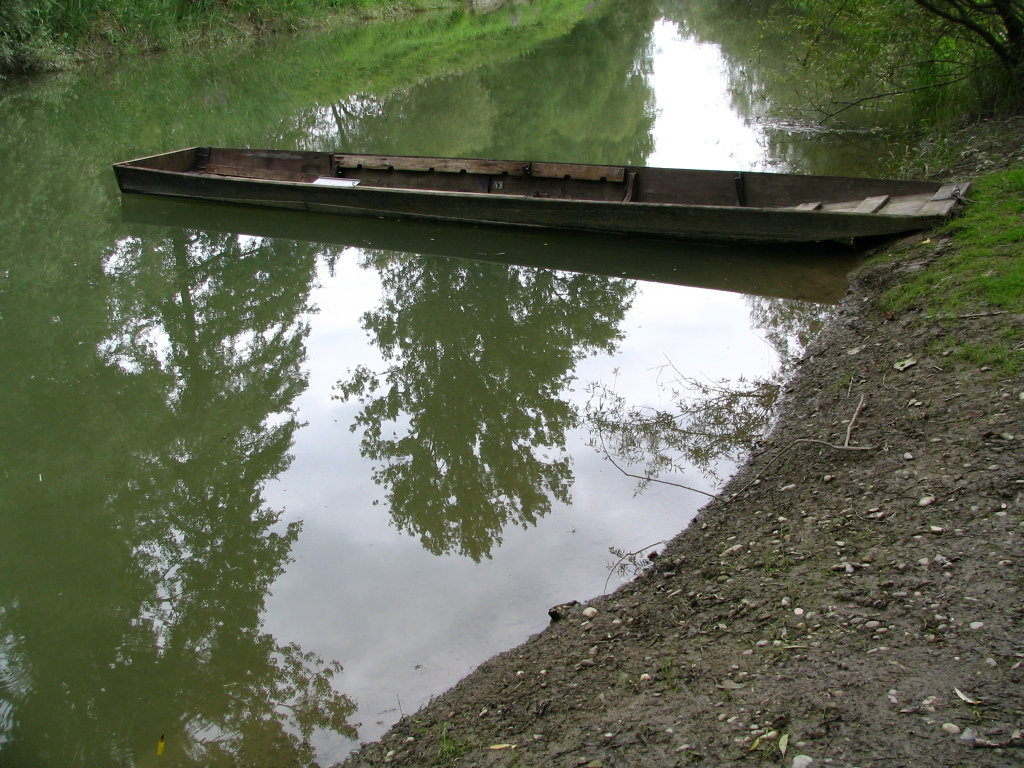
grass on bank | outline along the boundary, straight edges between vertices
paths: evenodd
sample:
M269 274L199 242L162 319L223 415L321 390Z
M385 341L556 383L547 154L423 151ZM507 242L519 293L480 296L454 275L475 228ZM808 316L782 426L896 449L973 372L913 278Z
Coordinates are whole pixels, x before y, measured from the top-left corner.
M272 33L326 25L332 18L356 16L366 18L452 6L458 0L73 0L0 0L0 74L24 74L66 67L76 61L112 54L132 54L185 47L201 42L232 42Z
M947 224L936 235L951 234L950 246L925 268L909 274L885 295L882 309L897 314L916 310L928 316L963 319L987 313L1024 314L1024 165L980 177L970 195L971 202L962 217ZM1024 372L1024 339L1017 324L1008 324L993 334L985 346L963 346L957 353L959 357L976 364L997 367L1009 374Z

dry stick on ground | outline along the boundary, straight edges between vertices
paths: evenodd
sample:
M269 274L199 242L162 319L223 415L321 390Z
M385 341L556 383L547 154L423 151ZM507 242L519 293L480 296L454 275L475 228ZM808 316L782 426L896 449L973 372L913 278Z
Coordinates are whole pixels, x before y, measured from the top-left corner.
M845 444L841 446L832 444L823 440L811 438L798 438L787 445L760 470L751 481L740 490L732 494L724 503L728 503L739 496L755 484L760 478L775 462L796 445L800 443L813 443L823 445L834 450L845 451L858 451L875 450L875 446L852 446L848 445L854 423L863 406L865 397L862 393L859 404L848 426Z
M853 426L864 404L865 396L862 392L859 403L855 412L849 423L844 444L844 447L849 447Z

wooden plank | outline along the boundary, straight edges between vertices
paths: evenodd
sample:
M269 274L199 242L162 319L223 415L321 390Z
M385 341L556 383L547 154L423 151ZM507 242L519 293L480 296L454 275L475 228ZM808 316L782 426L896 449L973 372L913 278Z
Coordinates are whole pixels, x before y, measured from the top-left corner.
M535 177L558 178L568 178L576 180L623 182L625 178L625 171L624 167L538 162L533 162L531 166L531 175Z
M919 215L933 216L938 217L948 217L959 204L959 199L950 197L944 200L930 201L923 204L918 212Z
M854 211L855 213L864 214L870 214L875 213L885 205L889 201L890 195L877 195L879 196L868 197L858 204Z
M822 203L819 201L815 202L809 202L800 204L794 207L797 211L816 211L822 209Z
M372 155L334 154L333 160L339 168L361 168L373 170L391 170L450 173L503 174L522 176L529 164L521 162L470 159L430 158Z

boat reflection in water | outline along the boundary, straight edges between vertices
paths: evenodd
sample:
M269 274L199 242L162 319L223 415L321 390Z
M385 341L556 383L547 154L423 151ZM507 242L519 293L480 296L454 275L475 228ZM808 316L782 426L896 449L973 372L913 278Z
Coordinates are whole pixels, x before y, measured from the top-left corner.
M796 299L821 303L838 303L848 288L847 276L860 257L854 249L837 244L775 245L747 246L686 243L642 238L426 222L403 221L250 208L246 206L200 203L155 197L124 196L121 202L122 217L129 222L226 232L376 250L382 250L520 265L733 292L772 298Z

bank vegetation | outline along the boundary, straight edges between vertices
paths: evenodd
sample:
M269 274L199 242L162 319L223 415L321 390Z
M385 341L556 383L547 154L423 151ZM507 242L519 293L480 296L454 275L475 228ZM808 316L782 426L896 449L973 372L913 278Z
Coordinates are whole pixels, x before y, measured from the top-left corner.
M189 46L199 43L236 41L272 33L324 25L340 17L376 17L455 5L460 0L73 0L3 0L0 4L0 76L26 74L68 67L79 61L117 54L136 54Z

